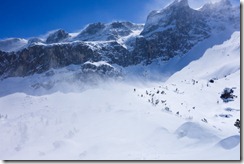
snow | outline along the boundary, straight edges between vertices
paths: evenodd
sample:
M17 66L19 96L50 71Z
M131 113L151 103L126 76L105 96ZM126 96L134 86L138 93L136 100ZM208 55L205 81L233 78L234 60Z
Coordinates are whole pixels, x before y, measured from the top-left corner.
M91 24L87 25L84 29L81 30L80 34L73 37L69 39L68 40L72 42L75 41L79 40L86 41L95 41L93 42L100 41L116 41L120 43L124 46L125 44L124 42L129 38L139 34L139 31L142 31L144 25L142 24L136 24L128 22L123 22L117 21L117 22L104 23L98 22L100 23ZM96 32L92 34L86 31L90 28L95 28L91 26L99 26L96 28L98 28ZM122 27L116 28L118 27L113 27L113 24L116 23L121 23ZM128 34L127 34L123 32L128 32ZM132 25L130 25L126 24L128 23ZM130 27L130 26L134 26L135 27Z
M215 46L223 44L227 40L229 40L232 35L232 40L228 43L229 45L224 49L220 49L224 46L218 48L213 50L216 51L222 50L221 52L225 50L229 52L224 55L223 60L228 60L225 66L219 62L218 56L222 59L221 54L214 56L214 60L218 60L211 65L216 65L215 68L209 68L217 72L221 72L221 66L226 67L231 67L231 69L225 68L233 72L239 69L239 64L235 65L236 62L239 62L240 59L237 57L240 51L238 51L238 46L241 45L237 42L241 39L238 39L238 33L237 31L233 37L233 30L229 29L225 29L224 31L219 31L213 34L208 38L200 42L196 45L188 52L179 56L179 55L172 58L167 61L165 61L161 58L154 59L150 65L146 65L142 63L140 64L127 67L124 70L124 74L126 74L126 78L130 79L137 78L143 78L143 80L156 81L166 81L170 77L173 79L175 73L180 71L184 68L189 64L194 61L199 60L204 54L207 49L210 49ZM182 76L189 75L198 76L199 72L203 67L209 66L207 61L211 55L208 57L206 57L204 65L205 66L197 67L195 72L198 72L198 73L191 73L192 69L182 75ZM233 60L231 54L232 50L236 54ZM234 62L233 65L229 63ZM232 47L232 44L236 46ZM216 70L216 68L219 69L220 70ZM177 78L182 78L181 76ZM207 75L210 76L212 75Z
M132 43L133 41L136 37L140 36L141 31L142 33L142 28L141 30L132 30L132 33L131 34L127 36L121 37L116 41L125 48L129 50L130 51L134 50L132 49L134 48L129 45L131 41Z
M0 130L0 159L9 160L20 159L45 160L137 160L240 160L240 132L234 125L236 119L240 119L240 68L239 64L240 54L239 32L235 32L229 40L220 45L211 47L197 59L177 72L167 80L146 80L146 78L130 79L129 76L123 80L110 80L98 82L94 85L77 81L73 77L80 71L80 67L74 65L57 70L51 70L54 74L36 74L32 76L22 78L18 77L10 78L0 81ZM233 101L226 103L220 97L225 88L234 88L234 93L237 97ZM51 88L32 88L35 83L52 84ZM100 66L108 63L101 61L93 64ZM213 83L209 83L210 78L216 78ZM224 68L220 73L219 68Z
M209 131L203 128L198 124L193 122L187 122L185 123L179 127L176 131L177 136L180 138L186 137L196 139L201 141L202 142L206 141L204 140L208 140L210 139L215 140L219 138L217 137L211 133L207 132Z
M124 68L117 65L111 65L105 61L93 62L88 61L83 64L89 64L99 67L105 65L122 71L123 78L98 79L94 76L90 79L83 79L81 65L72 65L58 69L51 69L47 72L25 77L10 77L6 79L0 79L0 159L7 160L103 160L240 160L240 132L234 125L235 121L240 118L240 91L241 87L240 80L240 36L239 25L231 27L223 22L215 22L209 20L212 32L211 36L195 45L189 52L177 56L167 61L162 58L154 59L149 66L142 63ZM104 29L91 36L85 34L83 40L90 39L90 41L79 41L79 35L84 29L78 33L70 33L71 37L59 43L47 44L40 42L29 45L27 39L9 39L0 41L0 49L4 51L16 51L26 47L36 45L49 46L67 44L84 44L95 51L116 42L132 52L135 39L141 35L143 25L131 30L128 35L119 36L120 29L111 29L109 22ZM160 20L167 18L162 9L151 13L145 28L152 26ZM226 88L233 91L233 98L229 101L221 100L221 95ZM109 34L115 32L116 34L114 40L106 41ZM158 27L154 32L162 31L174 26ZM53 31L41 37L45 38ZM176 0L174 5L182 1Z
M217 145L223 147L225 149L231 149L235 147L239 144L240 144L240 136L238 135L234 135L236 136L231 136L220 141Z
M177 79L182 79L186 78L186 74L188 79L204 79L219 78L223 78L226 76L236 72L241 69L240 68L240 32L234 32L230 39L226 41L221 45L212 46L214 47L208 49L200 59L192 62L187 66L185 67L179 72L170 77L171 80L174 81ZM180 74L182 75L184 76L180 76Z
M28 40L20 38L7 38L9 39L1 40L0 41L0 50L3 51L8 52L17 51L24 47L28 42Z
M233 38L231 42L234 42L236 45L239 42L238 35L232 36L233 32L233 30L229 29L224 29L226 30L213 32L210 37L202 41L197 44L190 50L185 54L179 55L172 58L165 62L163 61L159 58L155 60L153 60L151 66L150 64L149 68L143 68L146 69L148 73L149 72L155 72L151 74L149 73L150 76L157 76L160 74L159 73L164 75L164 79L166 79L175 73L181 70L193 61L200 59L204 54L206 50L211 48L217 45L223 44L227 39L228 41L231 37L236 37L238 38ZM229 53L234 50L237 55L241 52L239 51L238 53L238 44L235 51L233 48L232 50L231 45L233 43L229 43L228 48L223 49L219 48L214 51L218 51L221 49L221 51L221 52L225 50L229 51ZM240 59L235 56L233 56L233 60L230 55L229 57L227 52L225 56L230 58L232 59L227 61L230 62L235 62L233 63L240 61ZM234 64L232 64L232 72L238 69L238 68L239 63L236 68ZM197 70L202 70L202 66L200 65L195 72L197 72ZM222 68L217 65L222 63L217 63L216 67L220 68L219 72ZM204 65L208 63L207 60L204 64ZM189 74L192 75L196 75L196 73L192 73L194 74ZM213 67L212 70L217 71ZM214 59L218 60L217 59L218 55ZM225 57L223 60L227 60ZM213 65L216 64L215 62ZM229 70L228 68L225 69ZM228 67L228 65L225 66ZM189 71L188 74L190 73Z
M88 62L83 63L85 64L89 64L93 65L97 67L104 65L106 65L112 67L111 65L104 61L94 62L86 61Z
M202 123L191 123L185 119L156 109L146 101L137 96L137 92L146 88L136 83L133 85L122 83L102 83L101 85L84 91L76 93L72 92L68 93L56 92L51 94L39 96L31 95L24 93L16 93L1 97L0 102L2 115L7 115L7 118L1 118L1 122L0 127L2 132L0 136L1 138L0 158L3 159L77 159L89 160L102 159L139 159L199 159L217 159L221 157L211 155L220 152L213 146L221 141L212 136L216 135L221 139L230 135L225 135ZM232 149L221 152L223 158L238 159L238 149ZM237 134L233 126L229 126L224 128L228 133ZM179 138L175 132L180 131L186 131L188 134ZM214 139L206 141L206 136ZM133 90L135 86L138 91L134 92ZM191 95L186 95L189 99Z
M70 38L74 38L79 35L80 32L72 32L74 33L70 33L68 34L72 37Z

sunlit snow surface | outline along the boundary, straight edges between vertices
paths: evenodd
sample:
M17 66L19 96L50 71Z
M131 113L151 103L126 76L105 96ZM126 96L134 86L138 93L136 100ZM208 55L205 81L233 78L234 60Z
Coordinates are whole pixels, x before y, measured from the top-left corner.
M215 46L209 49L197 60L186 64L182 70L175 70L171 72L178 71L166 81L157 81L126 79L109 80L92 84L71 81L71 75L80 67L72 66L59 70L52 76L38 75L22 78L10 78L0 81L1 92L0 97L0 159L6 160L15 159L36 159L55 160L59 159L74 160L201 160L240 160L240 131L234 126L235 120L240 118L240 32L235 32L229 40L220 45ZM238 96L233 101L226 103L219 97L226 87L234 89L234 95ZM214 83L210 83L209 79L214 79ZM41 83L41 87L37 88L37 83ZM44 88L51 83L51 87ZM128 71L124 70L125 76Z

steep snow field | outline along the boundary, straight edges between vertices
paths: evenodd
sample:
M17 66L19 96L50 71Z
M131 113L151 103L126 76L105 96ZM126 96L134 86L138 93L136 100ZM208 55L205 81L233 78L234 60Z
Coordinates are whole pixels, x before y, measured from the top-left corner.
M160 58L154 59L150 65L140 64L127 67L124 71L128 78L129 79L136 77L139 78L143 75L144 80L146 79L150 81L153 80L161 80L165 81L166 80L172 75L177 72L181 70L193 61L201 58L207 49L211 49L213 46L222 44L224 41L229 40L233 33L233 29L229 29L227 28L226 30L220 31L215 30L211 35L210 37L202 41L201 41L193 47L190 51L185 54L181 56L176 56L172 58L168 61L164 61ZM226 48L221 49L222 47L219 48L214 51L219 51L219 50L223 51L228 50L232 46L230 42ZM237 61L236 60L240 62L240 58L235 56L232 56L236 59L232 59L228 62L235 61ZM231 40L233 40L236 42L240 42L240 38L239 41L237 37ZM218 55L216 56L215 56L214 60L218 60L219 55ZM202 69L201 67L197 67L198 71ZM230 56L229 55L228 60L232 57ZM240 50L237 54L238 56L239 54ZM225 26L228 27L228 25ZM240 43L235 43L238 44ZM206 60L205 63L206 65Z
M166 81L147 82L139 81L108 81L94 85L89 88L80 87L78 83L74 84L62 85L60 91L45 92L25 86L39 79L35 76L26 78L10 78L6 80L0 81L0 87L2 91L0 99L0 159L8 160L13 159L38 159L53 160L57 159L92 160L101 159L114 160L201 160L240 160L240 132L234 125L236 119L240 119L240 32L235 32L230 39L221 45L217 45L209 49L197 60L192 62L183 69L172 76ZM220 98L221 94L225 88L232 88L236 97L231 101L227 103ZM73 90L68 91L68 87L77 88ZM26 81L23 86L21 81ZM210 83L211 78L214 82Z

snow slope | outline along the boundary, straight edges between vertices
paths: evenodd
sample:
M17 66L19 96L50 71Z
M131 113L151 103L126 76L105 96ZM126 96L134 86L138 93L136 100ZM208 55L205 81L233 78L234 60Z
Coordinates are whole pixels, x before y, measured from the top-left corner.
M186 78L191 79L207 79L218 78L216 79L222 78L236 72L236 71L240 70L240 32L235 32L230 39L226 41L221 45L217 45L207 50L203 56L198 60L192 62L187 66L182 69L182 70L170 77L170 81L174 81L178 79L182 79L181 80Z
M198 124L197 119L193 121L189 124L189 120L158 110L146 101L142 101L140 97L133 93L133 86L121 84L108 84L80 93L68 93L66 94L58 92L50 95L40 96L32 96L21 93L14 94L1 98L1 108L7 110L1 110L2 115L4 116L1 120L1 159L87 159L136 159L140 160L143 159L239 159L238 146L227 150L214 145L229 135L224 135L216 129L209 127L203 123ZM184 131L190 125L198 127L193 131L199 135L193 137L185 136L179 136L178 132ZM238 135L234 128L232 128L233 133ZM231 132L224 127L225 132ZM221 152L221 156L214 156ZM12 105L9 106L10 101Z
M126 74L128 78L128 79L137 78L142 78L146 79L150 81L155 80L165 81L170 77L177 72L181 70L193 61L195 61L201 58L204 54L207 49L210 49L216 45L220 45L224 43L225 41L230 39L233 33L233 29L226 29L222 31L214 31L212 35L208 38L200 42L193 47L190 51L183 55L179 55L172 58L167 61L163 61L163 59L161 58L154 59L151 64L147 65L143 63L136 65L134 65L124 68L124 74ZM234 38L231 40L237 42L241 40L237 38ZM233 60L238 62L239 58L236 58ZM231 42L228 48L224 48L227 49L231 46ZM223 47L220 47L217 51ZM218 55L215 59L219 57ZM199 69L201 69L200 66Z
M164 82L160 81L126 80L104 81L88 87L78 81L55 83L53 87L60 91L50 88L35 89L31 87L32 83L45 78L37 75L23 78L10 78L0 81L0 87L3 92L0 97L0 159L6 160L15 159L38 159L53 160L57 159L76 160L94 160L98 159L117 160L232 160L240 160L240 132L234 125L236 119L240 119L240 67L239 63L240 57L239 31L232 35L231 39L220 45L207 50L200 59L193 62ZM221 100L220 95L225 87L234 88L234 93L237 97L233 101L226 103ZM77 68L70 67L70 72L62 71L66 76L60 75L59 79L70 77L71 72ZM210 78L216 78L213 83L208 82ZM23 84L23 88L19 89L17 84Z

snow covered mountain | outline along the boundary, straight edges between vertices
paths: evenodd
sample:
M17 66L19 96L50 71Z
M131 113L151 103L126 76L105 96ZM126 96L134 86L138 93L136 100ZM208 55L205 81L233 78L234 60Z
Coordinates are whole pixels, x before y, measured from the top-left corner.
M0 74L3 78L11 76L26 76L47 71L52 68L61 68L73 64L82 64L88 61L93 61L97 62L102 61L106 61L112 64L117 64L123 66L127 66L133 64L128 59L130 55L127 47L130 47L130 39L134 37L137 34L141 32L143 25L138 25L127 22L112 22L114 23L106 24L98 23L89 25L76 36L72 36L63 30L54 31L49 34L46 39L32 38L27 43L22 45L21 49L18 48L16 52L8 52L0 51ZM16 44L12 46L16 48ZM7 41L1 41L5 43Z
M218 33L225 32L229 33L229 37L235 31L240 29L240 15L238 7L232 7L228 0L223 0L218 2L214 4L206 4L201 8L197 10L190 8L188 4L188 0L175 0L174 2L165 8L159 11L154 11L150 13L148 17L144 28L141 34L143 36L136 40L136 43L133 55L135 61L140 62L147 59L150 64L151 60L159 57L163 57L163 60L168 60L173 57L179 55L184 55L191 49L202 41L210 37L214 34Z
M134 24L130 22L114 22L106 24L102 23L98 22L100 23L96 23L88 25L79 35L74 38L74 40L89 41L104 41L117 40L121 38L121 37L125 37L130 35L135 31L142 31L143 27L143 25L138 24Z
M189 7L187 0L175 0L172 4L159 11L154 11L150 13L144 27L144 25L135 24L128 22L96 23L89 25L76 35L72 35L62 30L57 30L50 33L46 39L33 38L25 42L16 40L15 42L10 44L8 40L4 40L0 42L0 68L0 74L3 78L7 77L31 75L35 73L41 73L47 71L52 68L61 68L73 64L82 64L89 60L97 62L101 60L124 67L136 65L142 63L150 64L154 59L161 58L162 61L167 61L176 56L182 56L188 52L203 41L217 34L221 37L224 34L228 39L234 31L240 30L240 11L239 7L232 7L228 0L223 0L217 3L204 5L201 9L195 10ZM216 41L214 44L219 44L219 41ZM226 41L226 37L222 41Z
M44 37L40 38L36 37L28 39L9 39L0 41L0 159L7 160L19 159L32 160L130 160L240 160L240 127L238 123L241 109L240 104L241 98L240 87L240 8L231 6L228 0L222 0L213 4L207 4L197 10L191 9L187 0L175 0L172 4L159 11L150 12L145 25L126 22L98 23L90 24L78 33L69 33L61 29L50 32Z

